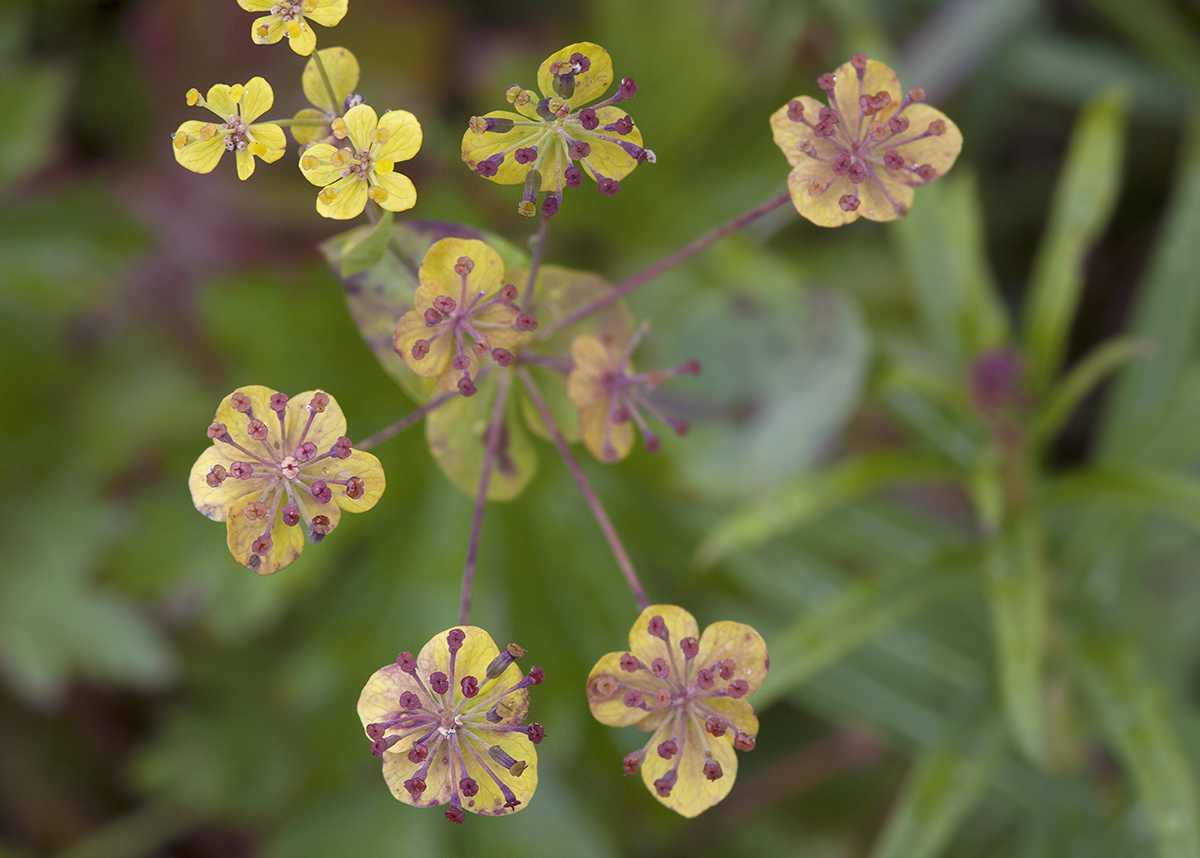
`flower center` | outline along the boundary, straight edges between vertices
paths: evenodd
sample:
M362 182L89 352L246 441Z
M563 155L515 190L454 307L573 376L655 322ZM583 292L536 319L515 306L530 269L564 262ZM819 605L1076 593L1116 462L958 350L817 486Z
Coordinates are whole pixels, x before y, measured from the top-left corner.
M248 132L249 128L238 113L230 115L227 121L220 126L225 138L225 146L227 151L245 151L250 143Z
M285 1L271 6L270 13L279 15L284 23L303 18L305 11L312 12L314 7L308 0L283 0Z
M347 178L353 176L360 181L366 181L373 166L373 159L369 149L364 148L355 155L349 155L349 162L340 172L340 177Z

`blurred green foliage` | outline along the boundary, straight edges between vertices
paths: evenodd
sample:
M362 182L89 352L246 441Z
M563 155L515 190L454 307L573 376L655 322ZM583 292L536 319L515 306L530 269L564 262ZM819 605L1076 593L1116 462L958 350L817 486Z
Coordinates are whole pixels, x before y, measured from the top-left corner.
M467 223L526 249L530 224L515 216L516 190L478 181L457 159L466 118L499 107L507 83L531 85L543 57L574 40L598 41L640 86L636 116L658 163L639 167L612 200L584 190L568 197L550 232L547 260L618 281L782 189L787 170L765 118L857 49L889 61L961 125L967 145L952 175L920 192L906 221L821 231L782 209L648 285L629 300L635 318L654 320L637 364L668 367L697 356L706 372L663 388L694 432L613 467L583 463L655 600L682 603L704 624L725 618L755 624L772 650L772 671L755 702L763 728L728 800L692 823L672 816L619 770L621 755L643 739L592 722L582 688L594 659L622 643L636 610L604 542L549 444L522 497L488 509L472 618L500 641L518 640L547 672L530 715L547 727L537 798L517 816L456 826L390 798L353 709L371 671L453 623L472 502L436 468L419 428L377 447L389 478L382 501L279 575L260 580L231 560L220 528L193 510L184 484L218 400L243 383L334 392L359 440L401 418L414 404L376 360L315 246L338 230L313 212L314 192L284 160L241 184L229 169L197 177L173 163L168 136L189 114L183 92L262 74L276 87L278 116L303 108L300 60L284 47L256 48L234 0L9 0L0 14L0 284L0 431L7 457L0 596L0 856L324 856L333 854L959 856L1194 858L1200 854L1198 668L1200 645L1200 363L1200 15L1187 3L823 0L616 0L588 7L537 1L353 0L343 25L318 37L356 53L368 101L417 113L427 140L411 171L420 196L414 217ZM978 359L1004 348L1025 368L996 411L980 407ZM356 265L370 266L378 248L364 241Z

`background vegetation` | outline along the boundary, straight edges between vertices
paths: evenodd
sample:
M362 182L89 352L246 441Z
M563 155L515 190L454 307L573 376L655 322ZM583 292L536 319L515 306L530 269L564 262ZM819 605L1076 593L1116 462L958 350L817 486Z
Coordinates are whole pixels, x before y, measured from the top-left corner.
M1187 0L805 0L608 0L602 3L351 0L349 17L318 44L350 46L363 66L362 92L379 108L405 107L420 117L427 140L410 172L421 194L414 216L467 222L523 243L531 225L514 214L518 193L474 178L457 157L466 118L500 106L505 84L531 85L541 59L571 41L595 40L641 88L631 109L659 163L640 167L614 199L576 191L553 222L547 259L621 279L782 189L787 165L771 140L766 117L858 50L890 62L963 128L965 151L948 179L921 191L906 222L822 230L783 210L635 294L630 307L656 325L639 363L659 367L698 357L706 372L669 390L696 429L614 467L585 463L654 599L688 606L702 625L723 618L755 624L772 650L772 675L754 701L763 727L729 800L692 823L673 816L619 769L643 734L600 727L586 711L582 680L598 656L622 645L636 611L602 539L549 444L530 490L487 514L473 619L501 641L518 640L548 672L531 714L547 728L537 798L514 818L455 826L390 798L353 709L372 670L453 623L471 504L434 466L418 429L378 447L390 485L380 504L276 577L260 580L229 558L222 529L194 511L185 483L218 400L240 384L333 391L361 439L413 407L364 346L314 245L333 232L289 156L240 184L230 164L198 177L173 163L168 135L188 117L183 92L262 74L276 87L276 117L303 107L297 56L249 43L250 16L228 0L12 0L0 7L0 418L6 485L0 528L0 857L500 855L1081 856L1198 856L1200 460L1200 120L1200 10ZM1005 346L1022 354L1023 376L986 409L971 370L980 355Z

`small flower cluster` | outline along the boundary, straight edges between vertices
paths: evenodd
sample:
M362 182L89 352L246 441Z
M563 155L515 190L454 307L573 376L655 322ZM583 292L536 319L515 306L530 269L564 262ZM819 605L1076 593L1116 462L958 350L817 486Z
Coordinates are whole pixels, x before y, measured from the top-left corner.
M637 83L631 78L622 79L614 96L585 107L607 91L613 79L612 59L602 47L588 42L569 45L544 60L537 74L541 96L514 84L507 89L506 98L518 113L500 110L472 118L462 142L462 158L478 175L500 184L524 184L524 195L517 211L527 217L535 216L538 193L548 192L541 209L546 216L553 216L560 207L564 188L581 186L585 173L597 182L598 190L611 197L619 191L620 181L640 163L656 160L652 151L643 147L641 134L627 112L615 105L636 95Z
M485 630L472 626L458 626L432 638L415 658L411 652L401 652L395 662L374 672L360 696L358 711L374 754L383 758L383 775L396 799L417 807L449 805L444 815L455 824L465 821L464 811L495 817L515 812L527 803L537 786L537 746L546 735L539 723L523 724L529 708L528 687L544 682L544 671L535 665L524 676L514 662L526 651L512 643L501 652Z

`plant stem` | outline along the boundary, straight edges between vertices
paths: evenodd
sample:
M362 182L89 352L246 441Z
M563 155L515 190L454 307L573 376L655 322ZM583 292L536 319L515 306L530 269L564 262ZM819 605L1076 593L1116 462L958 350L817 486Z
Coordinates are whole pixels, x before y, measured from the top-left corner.
M314 50L311 55L328 94L335 116L341 116L344 112L343 105L339 103L334 89L324 64L320 56L319 50Z
M468 623L472 590L483 518L491 475L499 441L504 409L512 373L502 372L498 376L496 397L488 429L479 487L474 509L461 590L459 624Z
M271 120L259 120L281 127L320 127L328 124L327 120L323 118L287 118L289 119Z
M452 399L460 395L453 391L444 391L400 420L360 442L354 445L354 449L366 450L398 434L416 423L425 416Z
M519 368L518 373L546 428L573 477L608 543L640 610L644 610L650 603L628 555L602 505L586 478L532 378L524 368Z
M543 213L540 217L539 226L534 238L534 245L527 280L522 298L522 306L525 312L533 312L533 304L534 286L536 278L543 256L550 219Z
M689 258L730 233L748 224L790 200L790 193L785 191L742 215L702 236L648 269L630 278L609 292L538 331L535 339L545 339L621 298L678 264Z

